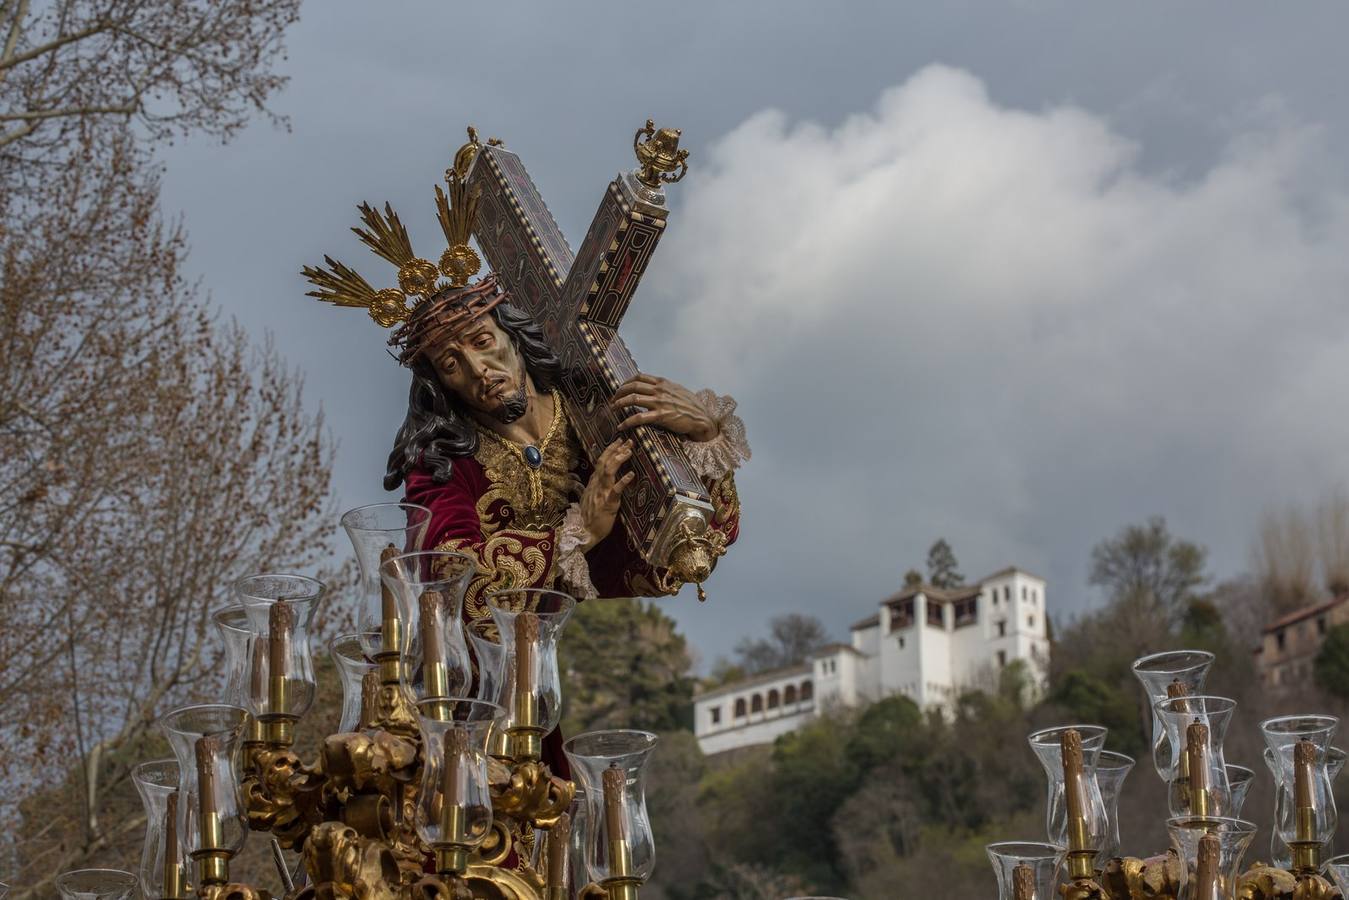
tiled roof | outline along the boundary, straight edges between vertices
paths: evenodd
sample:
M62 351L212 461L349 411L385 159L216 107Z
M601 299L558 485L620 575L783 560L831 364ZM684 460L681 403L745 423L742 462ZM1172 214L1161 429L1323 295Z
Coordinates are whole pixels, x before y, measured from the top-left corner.
M977 596L983 591L979 583L950 589L942 589L927 585L919 585L905 589L883 601L884 604L893 604L910 599L921 593L931 600L941 603L948 603L972 598Z
M851 631L865 630L871 628L878 627L880 620L879 614L875 614L867 618L854 623L850 627Z
M811 655L812 659L826 656L838 651L848 651L860 656L861 652L849 644L839 642L835 642L817 648Z
M1349 601L1349 595L1343 595L1327 601L1293 611L1266 625L1263 629L1263 633L1269 633L1297 622L1330 610L1345 602Z

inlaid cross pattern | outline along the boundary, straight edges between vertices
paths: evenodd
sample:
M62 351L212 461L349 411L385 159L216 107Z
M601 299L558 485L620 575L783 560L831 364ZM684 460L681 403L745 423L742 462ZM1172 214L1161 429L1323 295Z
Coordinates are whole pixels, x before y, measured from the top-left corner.
M684 168L685 151L677 151L678 131L655 131L650 122L634 141L642 169L616 177L607 188L579 252L574 255L517 155L494 143L478 147L468 175L469 189L479 196L474 234L486 259L513 302L533 316L564 365L561 390L577 434L592 464L614 438L617 426L627 411L612 411L608 403L619 386L639 372L617 329L663 232L668 217L660 182L678 180L669 173L677 166ZM679 580L701 582L710 570L711 558L692 562L675 548L708 531L712 510L710 499L675 436L658 427L640 426L633 431L634 451L630 464L637 476L622 498L621 520L646 560L654 565L672 565Z

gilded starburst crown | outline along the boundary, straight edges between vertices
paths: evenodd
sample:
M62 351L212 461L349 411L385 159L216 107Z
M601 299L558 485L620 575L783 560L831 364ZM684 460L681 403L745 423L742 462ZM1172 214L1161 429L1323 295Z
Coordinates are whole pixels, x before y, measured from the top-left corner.
M448 244L437 265L415 254L407 230L391 205L386 203L382 212L366 202L358 207L363 226L351 229L371 251L397 267L397 287L377 289L356 271L335 258L325 255L326 267L305 266L301 273L317 288L306 295L339 306L365 308L377 323L387 329L406 322L435 296L458 293L452 289L466 287L481 268L481 259L469 243L476 211L477 191L470 192L466 180L468 169L481 146L475 128L468 127L469 141L460 148L445 175L446 189L435 186L436 215ZM493 138L489 144L501 143Z

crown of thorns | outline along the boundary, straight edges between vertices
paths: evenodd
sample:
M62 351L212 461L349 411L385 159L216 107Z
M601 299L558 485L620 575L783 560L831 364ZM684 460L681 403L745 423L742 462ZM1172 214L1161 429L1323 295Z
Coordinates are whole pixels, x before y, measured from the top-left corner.
M388 343L400 348L399 361L406 364L424 348L451 337L507 298L490 275L471 285L470 280L481 268L481 258L468 244L477 210L478 192L470 192L466 180L468 169L481 146L475 128L468 128L469 141L456 153L453 165L445 173L446 190L435 186L437 217L448 244L437 265L415 255L408 233L392 206L386 203L382 212L365 202L358 207L363 226L351 229L369 249L398 268L396 288L377 289L352 268L325 254L326 267L305 266L301 273L317 288L306 295L339 306L365 308L376 323L385 328L397 326Z

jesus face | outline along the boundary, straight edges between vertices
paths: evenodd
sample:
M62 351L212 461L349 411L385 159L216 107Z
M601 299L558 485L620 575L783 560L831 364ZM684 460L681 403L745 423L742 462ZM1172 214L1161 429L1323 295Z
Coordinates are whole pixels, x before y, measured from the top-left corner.
M444 386L452 392L469 408L504 423L515 421L525 413L528 401L527 376L522 357L509 335L504 332L490 315L483 315L454 338L443 343L428 353L429 360Z

